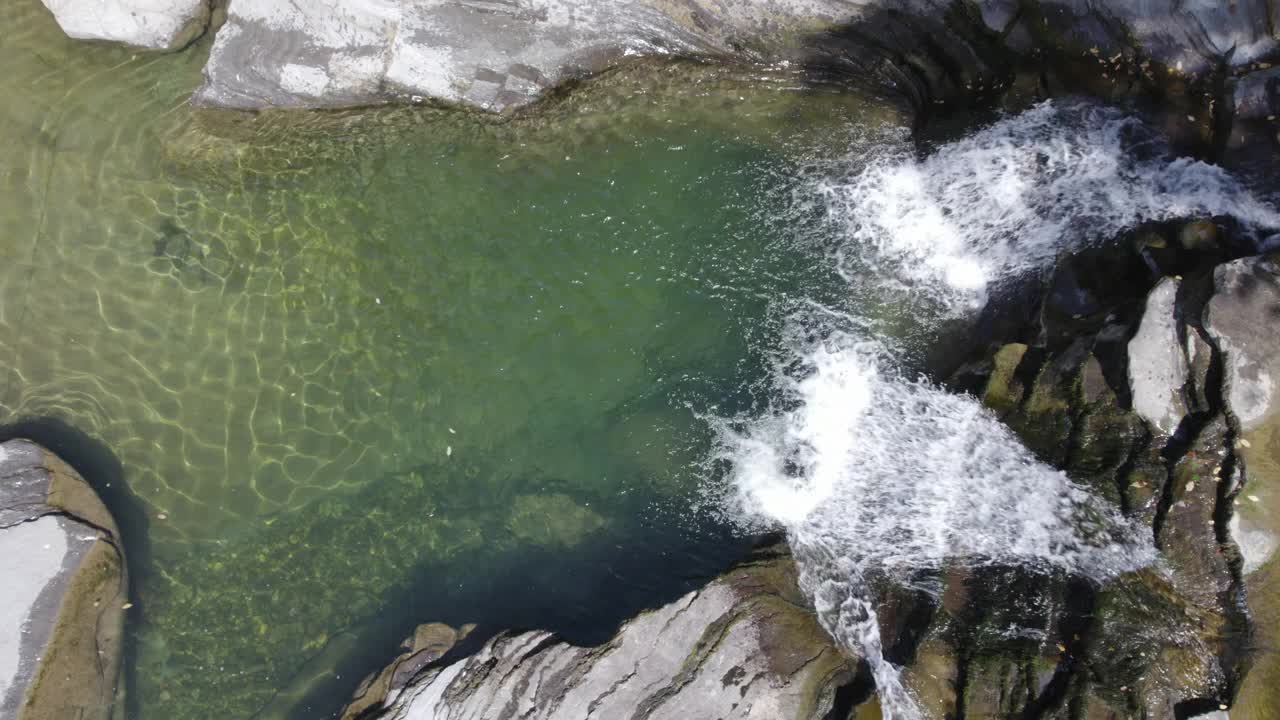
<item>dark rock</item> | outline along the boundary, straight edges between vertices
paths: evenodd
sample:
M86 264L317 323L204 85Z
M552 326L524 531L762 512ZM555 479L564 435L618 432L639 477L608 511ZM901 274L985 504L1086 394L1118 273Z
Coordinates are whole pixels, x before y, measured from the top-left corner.
M1241 684L1232 718L1271 720L1280 716L1280 656L1275 650L1280 644L1280 625L1275 621L1280 610L1280 562L1275 553L1280 537L1280 402L1274 384L1280 377L1280 342L1274 330L1280 314L1280 270L1273 258L1252 256L1219 266L1214 273L1214 294L1206 306L1202 324L1222 356L1226 408L1238 425L1239 436L1233 448L1243 469L1243 487L1235 490L1229 533L1242 558L1242 569L1255 633L1248 643L1252 654L1252 667Z
M1201 219L1187 223L1180 228L1178 236L1179 243L1184 250L1199 253L1215 253L1219 251L1219 229L1213 221L1208 219Z

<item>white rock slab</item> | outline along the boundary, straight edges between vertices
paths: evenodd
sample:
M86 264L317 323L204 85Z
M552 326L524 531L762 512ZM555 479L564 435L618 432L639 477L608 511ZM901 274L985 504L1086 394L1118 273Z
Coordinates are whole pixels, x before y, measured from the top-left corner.
M45 516L0 531L0 577L5 579L0 585L0 699L13 687L26 685L34 666L29 657L23 662L24 638L38 631L29 621L42 594L63 572L69 549L67 536L60 518L53 516Z
M1182 389L1187 381L1188 365L1179 336L1175 307L1179 283L1174 278L1165 278L1149 293L1139 329L1128 345L1130 383L1135 411L1163 434L1172 434L1188 411Z
M210 17L208 0L42 0L65 33L72 38L118 42L141 48L165 50L183 47L201 34L207 25Z

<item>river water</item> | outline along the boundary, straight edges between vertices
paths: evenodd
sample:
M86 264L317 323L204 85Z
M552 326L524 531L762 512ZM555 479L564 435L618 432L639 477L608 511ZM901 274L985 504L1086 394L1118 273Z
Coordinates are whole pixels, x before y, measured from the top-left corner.
M676 597L738 556L746 539L709 513L692 513L714 435L703 414L747 410L779 336L783 298L817 297L838 304L842 282L819 250L817 210L792 194L810 158L843 155L864 141L846 128L896 126L902 119L881 102L805 91L794 78L684 64L627 68L527 117L500 121L423 107L330 113L235 114L193 110L185 100L198 84L208 41L175 55L151 55L65 39L38 0L0 3L0 134L0 349L0 420L64 453L104 492L123 527L133 580L130 718L324 717L422 621L552 627L581 642L600 641L630 612Z
M972 402L917 379L935 352L1011 279L1041 270L1057 255L1144 220L1206 212L1279 227L1273 210L1212 167L1170 159L1142 128L1114 112L1077 104L1041 106L918 159L899 114L881 100L805 89L796 77L688 64L625 67L527 115L499 120L428 107L246 115L189 108L209 41L175 55L148 55L65 39L37 0L2 4L0 146L0 346L4 352L0 412L10 434L31 434L67 455L107 496L123 526L133 577L130 718L325 718L419 621L553 628L580 642L598 642L632 611L676 597L738 556L752 531L786 529L806 583L834 637L873 661L888 711L911 718L914 704L876 648L875 617L861 583L954 561L1021 563L1106 578L1152 559L1150 546L1109 508L1031 456Z

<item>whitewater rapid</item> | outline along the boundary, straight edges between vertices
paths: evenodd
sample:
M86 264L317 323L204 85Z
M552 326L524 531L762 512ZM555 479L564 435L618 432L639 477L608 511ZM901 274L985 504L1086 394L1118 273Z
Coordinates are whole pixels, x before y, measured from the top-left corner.
M1003 284L1047 269L1060 253L1099 243L1143 222L1203 215L1234 215L1244 226L1280 230L1280 214L1220 168L1171 155L1156 133L1117 110L1080 102L1044 103L918 158L907 143L880 148L879 155L817 165L801 191L820 200L828 233L838 239L829 255L861 312L797 311L787 324L770 391L770 410L755 415L713 420L719 438L717 455L731 470L717 500L740 523L785 528L798 564L802 589L812 598L822 623L835 639L871 664L886 719L922 717L897 668L885 659L869 585L872 579L906 583L919 573L954 566L1004 565L1067 573L1102 583L1156 560L1149 532L1036 457L972 397L949 393L901 366L902 347L883 333L886 308L908 308L919 327L976 314Z

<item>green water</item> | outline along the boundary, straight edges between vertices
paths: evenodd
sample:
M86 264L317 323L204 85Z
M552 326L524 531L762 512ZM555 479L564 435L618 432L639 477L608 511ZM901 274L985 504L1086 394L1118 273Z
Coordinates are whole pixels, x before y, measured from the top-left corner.
M0 252L0 420L57 420L111 450L134 578L131 714L138 718L323 717L419 621L551 626L591 640L638 606L663 599L725 563L738 550L725 530L691 509L709 438L699 414L749 403L745 388L761 379L784 299L839 291L819 248L796 248L795 231L814 216L791 192L797 167L855 143L850 127L898 122L891 111L860 98L804 91L793 78L687 64L625 68L522 116L499 120L426 107L323 113L238 114L192 109L186 103L207 52L207 40L179 55L148 55L65 39L37 0L9 0L0 6Z

